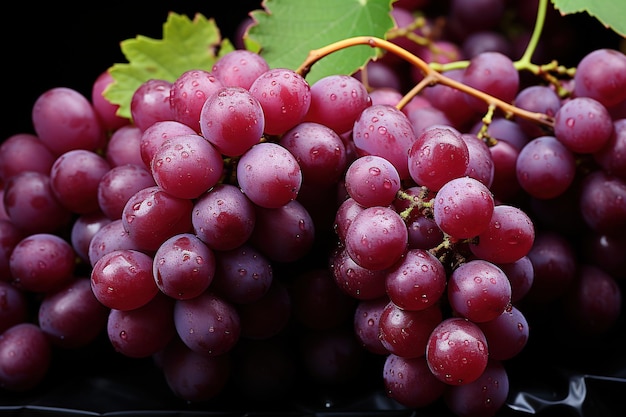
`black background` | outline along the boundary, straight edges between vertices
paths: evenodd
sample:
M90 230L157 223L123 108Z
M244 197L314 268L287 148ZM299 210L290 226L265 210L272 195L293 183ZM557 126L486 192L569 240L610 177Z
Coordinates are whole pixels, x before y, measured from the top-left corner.
M223 37L232 38L239 23L248 16L249 11L261 8L261 0L221 0L137 1L133 0L121 1L68 2L58 1L35 2L19 0L9 5L4 5L2 10L0 66L2 70L2 118L0 124L0 142L15 133L33 132L30 111L37 97L49 88L58 87L70 87L90 97L92 84L100 73L115 63L127 62L119 47L121 41L141 35L162 40L162 29L170 11L193 17L197 12L215 19Z

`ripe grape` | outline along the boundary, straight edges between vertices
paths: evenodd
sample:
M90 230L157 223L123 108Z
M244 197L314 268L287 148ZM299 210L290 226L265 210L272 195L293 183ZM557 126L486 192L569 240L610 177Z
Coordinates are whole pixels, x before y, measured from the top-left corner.
M373 155L366 155L353 161L347 169L345 176L345 185L348 195L352 198L359 204L365 207L382 206L387 206L391 204L395 198L397 193L400 189L400 177L398 172L394 165L384 158Z
M382 312L389 302L389 298L383 295L377 298L359 301L355 309L353 324L355 333L358 340L367 351L379 355L385 355L389 354L389 350L383 345L379 336L379 325Z
M222 56L214 64L210 72L220 80L223 86L230 87L234 86L249 89L255 79L268 70L269 66L267 62L260 54L244 49L235 49Z
M607 48L601 48L587 53L578 63L576 72L574 76L574 92L577 97L588 97L598 101L606 106L613 106L626 100L626 77L623 75L626 70L626 57L622 52Z
M588 97L576 97L564 103L559 109L555 115L554 120L554 134L558 140L566 146L571 151L577 153L593 153L599 150L605 145L613 131L613 123L610 115L608 111L600 102Z
M427 308L419 310L405 310L397 306L391 301L390 301L380 314L379 323L379 337L383 345L390 353L401 357L410 358L420 357L426 355L426 348L428 340L431 334L442 321L443 317L442 311L439 305L433 305Z
M149 170L145 169L142 162L141 165L129 164L114 166L100 178L97 191L98 208L111 220L121 219L124 207L127 201L137 192L147 187L156 186L155 181Z
M418 408L425 407L433 403L442 397L447 387L447 385L435 377L430 370L424 356L413 358L407 358L392 354L389 354L385 361L383 371L383 380L389 397L394 399L404 406L412 408Z
M205 101L224 85L219 78L215 76L212 72L200 69L193 69L183 72L172 84L169 93L169 101L173 119L190 127L196 132L200 132L200 116Z
M52 359L52 348L48 339L44 332L35 324L27 322L23 322L6 329L0 336L0 386L4 389L14 392L25 392L38 386L44 379L51 365Z
M171 121L175 120L175 116L170 104L170 95L173 84L167 80L159 79L149 79L141 84L135 91L132 96L130 104L130 109L133 122L143 132L155 123L162 121Z
M25 171L34 171L48 176L56 157L37 136L29 133L22 133L13 135L5 139L0 145L0 179L6 184L10 177Z
M518 93L519 83L520 85L519 74L512 61L509 57L499 52L492 51L481 53L471 58L468 66L465 70L462 79L464 84L489 94L506 102L512 102ZM478 111L485 111L487 108L487 103L475 97L468 95L464 95L465 101L469 106Z

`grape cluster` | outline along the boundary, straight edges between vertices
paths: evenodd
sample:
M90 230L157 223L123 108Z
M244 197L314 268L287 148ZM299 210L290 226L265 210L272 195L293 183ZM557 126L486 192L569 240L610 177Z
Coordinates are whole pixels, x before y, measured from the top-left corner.
M101 96L113 79L106 71L94 82L91 100L71 88L57 87L44 92L31 108L34 133L15 134L0 145L1 214L0 240L0 388L24 392L42 383L58 349L79 349L94 343L102 333L117 353L132 358L152 358L172 392L184 401L199 402L217 397L231 380L247 395L259 399L281 395L301 368L312 382L337 386L354 379L370 357L389 397L405 407L420 408L442 401L456 416L495 415L510 394L506 362L521 353L532 336L533 319L554 304L567 318L567 329L591 338L609 331L620 317L626 229L626 55L609 48L592 51L579 62L575 74L556 83L524 82L495 26L505 9L505 2L492 0L480 11L453 0L449 17L451 33L440 38L428 33L435 25L415 29L414 35L430 37L429 47L401 36L392 41L435 65L468 59L467 66L444 71L446 76L524 110L554 118L551 126L492 109L483 98L440 84L429 86L401 107L406 78L418 85L425 75L388 54L352 75L329 75L311 84L294 69L271 68L260 55L239 48L222 56L210 70L190 69L173 81L149 79L134 92L130 106L133 122L115 115L117 108ZM392 14L399 28L411 26L424 1L396 1Z

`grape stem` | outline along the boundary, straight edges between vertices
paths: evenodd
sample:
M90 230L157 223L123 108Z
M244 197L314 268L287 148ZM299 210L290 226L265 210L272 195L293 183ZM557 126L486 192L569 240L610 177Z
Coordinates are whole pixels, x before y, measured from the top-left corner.
M554 119L545 113L531 112L520 108L467 85L445 76L431 67L428 63L405 49L389 41L380 38L369 36L357 36L338 41L318 49L311 50L305 60L296 71L305 78L313 64L332 53L352 46L363 45L368 45L374 48L380 48L402 58L422 71L425 78L412 89L412 93L416 94L427 86L439 83L466 93L481 100L487 104L504 112L506 117L517 116L551 128L554 124ZM402 108L413 95L407 94L396 107Z

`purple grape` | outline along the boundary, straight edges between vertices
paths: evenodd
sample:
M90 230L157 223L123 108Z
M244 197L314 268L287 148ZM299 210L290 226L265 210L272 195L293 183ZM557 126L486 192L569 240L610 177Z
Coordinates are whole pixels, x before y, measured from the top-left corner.
M261 299L269 290L273 280L273 270L271 262L247 242L238 247L230 250L215 252L215 276L211 284L211 289L228 301L235 304L247 304Z
M56 156L60 155L71 150L81 149L90 151L94 151L101 144L104 137L104 133L97 115L89 100L78 91L67 87L54 87L41 94L36 100L32 108L32 122L35 133L46 147Z
M311 88L307 81L299 74L291 69L283 68L270 68L255 79L250 86L249 91L260 103L265 117L264 132L269 135L280 135L303 121L309 109L311 101Z
M534 279L534 270L532 262L528 256L524 256L514 262L510 263L495 263L507 276L511 285L511 302L514 304L523 299L532 286Z
M505 202L513 200L519 195L522 190L517 178L516 165L520 151L506 141L499 141L494 145L489 148L494 166L494 177L490 189L494 195L495 199L501 202Z
M473 178L483 183L486 187L490 188L494 179L495 167L489 147L484 141L479 139L477 136L469 134L462 134L461 136L468 148L468 165L464 175Z
M470 243L470 249L476 257L495 263L511 263L516 261L526 255L531 250L535 236L535 228L529 216L523 211L520 208L508 205L499 205L494 208L489 224L486 229L477 235L478 239L476 243Z
M356 216L347 231L345 242L347 252L355 262L366 269L379 270L389 268L399 260L407 250L408 240L408 232L405 224L399 214L389 207L371 207L365 209Z
M111 220L121 219L124 207L128 200L136 193L142 189L156 185L155 181L150 172L142 165L126 164L113 167L102 176L98 185L97 193L98 205L101 211Z
M277 143L269 142L264 142L256 144L241 156L237 165L237 180L242 191L256 205L266 208L279 208L296 198L302 184L302 172L296 158L285 148Z
M364 109L355 122L352 131L353 141L359 155L375 155L385 158L395 166L402 180L409 178L409 164L407 160L406 152L416 140L416 136L410 121L404 113L393 106L387 105L373 105Z
M56 157L48 147L35 135L28 133L22 133L13 135L3 140L0 146L0 178L5 185L10 177L25 171L34 171L48 176Z
M467 146L456 129L436 126L426 130L419 135L413 144L409 147L408 160L408 166L411 178L420 186L424 186L433 191L438 191L444 184L453 179L463 176L469 164L469 151Z
M447 281L446 272L441 262L433 255L425 250L417 249L407 250L406 255L387 272L385 282L386 291L391 301L400 308L407 310L423 310L438 303L445 290Z
M422 408L432 404L443 396L444 392L447 388L447 385L435 377L430 370L424 356L413 358L405 358L393 354L389 354L385 361L383 369L383 381L389 397L397 401L405 407L414 408Z
M130 120L117 114L119 107L119 105L111 103L104 95L104 91L115 81L109 70L105 70L98 75L92 85L91 93L90 97L93 108L97 115L103 129L108 132L114 132L121 128L130 126Z
M521 310L514 306L512 306L504 311L496 318L485 322L477 323L485 335L489 348L489 355L490 359L501 360L511 359L519 354L527 344L529 335L529 328L527 320Z
M176 301L173 314L176 331L185 345L195 352L212 357L220 356L230 352L240 338L241 329L239 316L234 305L226 301L209 290L191 299Z
M47 233L38 233L27 236L17 244L11 254L9 261L13 285L25 291L44 293L60 289L72 279L76 266L75 259L76 255L71 245L58 235Z
M192 69L184 72L172 83L169 94L169 101L173 119L190 127L198 134L201 128L200 123L203 106L206 100L210 97L218 90L224 86L221 80L216 76L212 72L200 69Z
M624 76L626 69L626 57L621 51L605 48L600 48L587 53L578 63L576 72L574 76L574 92L577 97L588 97L596 100L606 106L613 106L626 100L626 76Z
M239 188L233 185L222 183L214 187L195 201L192 212L192 225L194 233L211 249L225 251L235 249L245 243L251 236L256 223L256 212L253 204Z
M52 364L52 349L50 343L45 334L36 324L26 322L17 324L5 330L0 336L0 387L11 392L26 392L38 386L44 379Z
M458 417L493 417L502 409L509 394L509 378L505 367L502 362L495 360L489 360L482 375L475 380L463 385L449 387L444 394L444 402L448 408Z
M448 118L444 111L432 106L426 106L428 107L415 108L406 110L405 112L411 124L416 135L420 135L425 130L434 126L450 126L454 123Z
M377 355L385 355L389 354L389 350L383 345L379 336L379 326L381 314L389 302L389 298L385 296L373 299L359 301L355 309L353 325L357 339L366 350Z
M216 269L216 261L214 252L205 245L196 235L189 233L183 233L172 236L162 243L154 255L152 273L157 286L162 293L174 299L189 299L198 296L204 292L214 280Z
M335 215L334 224L333 226L335 231L341 242L345 242L347 231L357 214L364 210L364 207L359 204L352 198L348 196L340 205L337 209Z
M184 135L171 138L164 142L155 153L151 162L151 172L155 182L160 188L174 197L191 199L195 199L212 187L222 178L224 165L222 156L212 144L199 135Z
M435 221L442 231L456 239L462 239L474 237L482 233L488 228L494 212L494 202L493 197L487 186L475 179L468 177L462 177L451 180L443 185L437 192L432 205Z
M565 102L559 109L554 117L554 134L557 139L571 151L575 153L593 153L601 149L608 141L613 131L613 122L607 109L599 102L591 98L585 97L577 97Z
M267 62L261 55L245 49L237 49L220 56L211 69L212 74L219 79L224 86L229 87L234 86L249 89L255 79L268 70L269 66Z
M146 169L150 170L153 157L162 144L170 138L183 135L198 134L192 128L183 123L171 120L167 120L163 121L159 121L154 123L142 131L139 147L140 155Z
M118 310L131 310L144 306L157 295L159 291L152 274L153 258L139 251L128 249L118 249L110 252L102 256L95 264L91 272L91 285L93 293L100 302L107 307Z
M378 298L384 296L386 292L385 284L386 270L373 270L365 268L356 263L348 254L345 248L341 247L336 250L331 259L331 269L336 285L348 295L359 300L366 300Z
M218 150L221 154L233 157L242 155L261 140L266 125L265 116L260 101L247 90L241 87L224 87L219 89L207 98L202 107L199 119L202 136Z
M173 84L167 80L159 79L150 79L143 82L134 92L131 99L130 106L131 115L134 125L140 128L142 132L146 131L152 124L162 121L173 121L175 116L170 104L170 94Z
M557 93L550 87L546 85L531 85L520 90L515 98L514 103L515 106L528 111L545 114L549 116L554 117L561 106L561 100ZM546 129L537 124L524 118L515 118L514 120L522 131L530 138L532 138L546 135Z
M613 121L613 132L604 146L593 154L593 158L601 167L603 171L610 175L626 180L626 118Z
M67 285L56 291L46 293L39 306L38 313L38 322L41 329L49 339L53 345L65 349L75 349L85 347L94 342L98 336L102 334L105 329L109 309L98 301L92 292L89 278L79 277L72 280Z
M438 324L432 332L428 340L426 348L426 359L430 370L437 379L451 386L462 386L477 380L485 371L488 361L488 350L487 341L484 334L478 325L464 318L452 317L445 319Z
M595 171L586 176L581 185L579 206L585 222L594 232L616 234L626 230L626 181L616 177L608 175L602 171Z
M423 95L434 107L442 111L455 128L461 128L469 123L476 118L477 112L469 106L465 104L465 93L459 90L440 83L438 83L424 90ZM456 81L461 81L463 76L464 70L460 69L455 69L443 72L443 75Z
M131 240L142 250L156 250L166 239L179 233L184 233L190 231L192 226L191 215L193 204L191 200L174 197L157 186L153 186L142 189L130 197L123 209L121 218L124 228L128 233Z
M542 136L529 141L519 153L516 164L516 173L519 184L530 196L537 198L546 199L553 198L563 193L573 183L576 167L574 155L569 149L553 136Z
M381 313L379 320L379 337L383 345L390 353L401 357L410 358L420 357L425 355L428 340L431 334L442 321L443 317L442 311L439 305L433 305L425 309L411 311L400 308L390 301Z
M372 102L367 89L363 83L355 77L339 74L334 74L320 78L310 86L310 105L304 120L325 125L339 134L349 131L363 110L371 106Z
M27 297L27 293L19 289L15 286L8 282L0 280L0 335L9 328L20 323L27 322L29 318L30 301Z
M98 260L107 253L120 249L128 249L139 250L138 246L131 240L129 234L125 230L121 219L113 220L100 228L92 237L89 243L88 254L89 262L92 268Z
M461 265L453 271L449 278L447 290L448 300L452 309L458 314L476 323L480 323L492 320L502 314L511 302L511 286L507 277L501 269L492 263L478 259L474 259Z
M397 193L400 189L401 183L399 173L393 164L384 158L373 155L367 155L358 158L350 164L345 173L345 185L348 195L353 198L356 202L365 207L382 206L387 206L391 204L395 198Z
M279 144L287 149L296 159L302 171L303 183L318 186L325 186L337 183L347 166L347 155L344 143L340 136L333 130L326 126L315 122L301 122L281 136Z
M111 135L107 143L104 156L107 161L113 167L129 164L139 165L137 166L145 167L141 154L141 140L143 135L141 130L136 125L126 125L114 131Z
M463 74L462 81L467 85L509 103L513 101L518 92L520 82L518 71L513 64L511 58L499 52L483 52L471 58L468 66ZM483 112L487 110L487 103L475 97L466 94L464 97L467 104L475 110Z
M89 262L89 249L90 243L94 235L103 227L113 221L99 211L98 211L82 215L77 217L72 226L70 237L70 243L76 254L82 261Z
M25 233L16 226L13 222L8 219L0 219L0 282L10 282L12 278L10 267L10 257L15 247L22 239L26 237Z
M124 311L115 309L111 309L106 322L106 330L109 340L115 351L125 356L133 358L145 358L163 350L176 335L173 316L174 300L162 294L158 294L144 306Z

